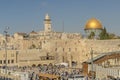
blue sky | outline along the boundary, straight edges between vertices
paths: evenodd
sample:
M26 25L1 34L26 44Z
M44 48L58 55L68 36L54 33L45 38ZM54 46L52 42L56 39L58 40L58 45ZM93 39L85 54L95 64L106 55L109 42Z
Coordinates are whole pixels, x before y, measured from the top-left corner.
M56 31L62 31L63 25L63 21L64 23L64 31L67 32L78 32L82 34L84 34L84 26L87 20L93 17L94 17L100 20L101 21L103 26L105 26L108 32L114 33L118 35L120 35L120 0L0 0L0 32L2 35L4 31L6 26L10 28L9 31L10 34L12 34L16 32L31 32L32 30L36 31L40 31L43 30L44 24L43 26L43 21L46 13L48 13L50 15L52 22L53 29Z

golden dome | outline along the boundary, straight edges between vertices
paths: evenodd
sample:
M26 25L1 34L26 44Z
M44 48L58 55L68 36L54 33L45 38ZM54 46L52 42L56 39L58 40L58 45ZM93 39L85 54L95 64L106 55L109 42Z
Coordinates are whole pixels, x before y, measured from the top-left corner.
M96 19L96 18L92 18L88 20L85 26L85 30L92 29L102 29L102 24L100 23L101 22Z

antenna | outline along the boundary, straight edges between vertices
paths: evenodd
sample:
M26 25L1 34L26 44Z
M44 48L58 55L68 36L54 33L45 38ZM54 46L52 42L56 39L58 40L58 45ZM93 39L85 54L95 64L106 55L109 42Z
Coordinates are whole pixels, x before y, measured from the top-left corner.
M10 27L6 27L4 31L4 33L6 33L7 35L9 28Z
M7 56L8 58L7 49L7 36L9 28L10 27L6 27L4 31L5 35L5 72L7 75L7 70L8 60ZM6 77L5 80L7 79Z
M62 23L62 32L64 32L64 20Z

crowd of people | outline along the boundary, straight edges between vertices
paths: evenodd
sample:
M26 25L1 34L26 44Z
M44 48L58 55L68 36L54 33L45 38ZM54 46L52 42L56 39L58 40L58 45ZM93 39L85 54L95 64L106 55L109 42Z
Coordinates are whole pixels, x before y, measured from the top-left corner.
M30 67L30 66L21 67L17 68L19 67L12 67L7 69L10 70L11 70L15 72L26 72L26 74L23 74L25 75L26 78L27 76L26 80L28 79L29 80L39 80L40 77L38 76L40 76L39 73L48 74L60 76L61 80L67 80L70 75L79 74L81 74L81 69L79 69L73 68L75 69L71 68L73 69L63 66L65 65L56 65L58 66L50 64L48 65L44 65L34 66ZM25 76L22 76L22 78L23 77Z

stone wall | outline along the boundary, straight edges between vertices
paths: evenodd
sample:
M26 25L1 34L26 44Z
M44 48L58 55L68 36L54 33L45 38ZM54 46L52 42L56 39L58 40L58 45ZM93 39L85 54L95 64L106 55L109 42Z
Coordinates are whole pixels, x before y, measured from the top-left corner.
M76 62L78 67L80 67L82 62L87 61L85 60L90 59L91 55L90 54L91 48L92 48L94 55L95 56L96 56L104 52L108 52L119 51L120 49L120 41L119 39L109 40L95 40L83 39L79 34L65 33L62 36L61 34L63 33L58 33L59 37L53 38L58 34L54 32L50 33L47 33L47 35L44 34L46 34L45 31L43 36L46 37L50 36L50 38L46 38L42 39L40 37L42 36L38 36L38 34L35 36L34 34L34 38L29 37L29 38L24 39L20 40L17 40L13 37L9 37L9 42L7 42L8 47L12 47L7 50L11 50L16 51L16 50L20 52L20 55L18 57L22 59L22 58L27 57L25 58L30 58L30 57L34 59L34 57L37 58L39 54L40 55L46 55L48 53L55 57L55 61L52 62L57 63L65 62L69 63L71 67L72 66L71 62ZM0 44L1 50L4 50L4 42L3 44L4 37L2 37L0 38L1 46ZM29 62L32 66L33 61ZM17 63L20 65L22 65L22 63ZM34 45L34 47L32 48L30 47ZM68 38L63 38L66 37ZM1 53L3 53L2 51ZM36 62L37 64L37 61Z

